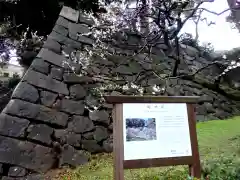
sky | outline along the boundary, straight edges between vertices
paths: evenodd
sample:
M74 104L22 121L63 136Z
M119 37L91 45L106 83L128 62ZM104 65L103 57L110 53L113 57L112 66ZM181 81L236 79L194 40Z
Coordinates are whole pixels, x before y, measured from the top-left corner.
M230 11L218 16L214 15L205 11L202 13L202 17L207 17L208 21L212 21L216 23L216 25L207 26L205 21L199 22L198 30L199 32L199 39L201 43L206 42L211 42L213 45L215 50L219 51L226 50L230 50L237 47L240 47L240 34L237 29L232 29L230 23L226 22L226 18L230 13ZM212 11L219 13L229 8L227 1L228 0L215 0L215 1L211 3L205 2L201 7L205 8ZM183 32L193 33L195 37L195 25L192 21L188 21L183 28L182 31Z
M215 22L215 25L207 26L206 22L204 21L200 21L198 27L200 44L205 42L209 42L213 45L215 50L217 51L230 50L237 47L240 47L240 34L237 29L232 29L230 23L226 22L226 17L230 14L230 10L221 15L217 16L208 12L204 11L202 14L202 17L207 17L208 22L212 21ZM204 3L201 7L205 8L214 12L219 13L229 8L227 1L228 0L214 0L216 1L210 3L208 2ZM188 21L184 26L180 33L184 32L191 33L195 36L195 25L192 21ZM18 65L16 58L12 58L10 62L10 63Z

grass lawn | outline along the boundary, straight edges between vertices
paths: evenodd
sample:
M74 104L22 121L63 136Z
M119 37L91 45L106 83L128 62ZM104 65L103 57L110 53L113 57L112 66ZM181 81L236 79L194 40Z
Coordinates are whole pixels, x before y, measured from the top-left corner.
M197 128L199 147L200 152L201 160L206 160L221 156L224 152L224 156L230 154L236 153L240 159L240 117L236 117L228 120L220 120L204 122L197 124ZM81 166L74 170L65 170L58 174L56 178L51 178L58 180L113 180L112 174L113 170L112 165L112 154L101 154L92 157L92 161L87 165ZM187 167L183 166L179 166L177 167L153 168L146 169L130 170L125 170L125 180L166 180L179 180L183 179L186 180L187 174Z

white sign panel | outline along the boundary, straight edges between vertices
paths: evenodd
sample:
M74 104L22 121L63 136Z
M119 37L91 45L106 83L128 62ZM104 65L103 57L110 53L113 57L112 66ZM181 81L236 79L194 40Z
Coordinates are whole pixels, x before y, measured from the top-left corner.
M192 152L191 145L189 129L187 109L187 105L184 103L151 103L147 104L143 103L123 103L123 118L124 150L124 160L148 159L153 158L182 157L180 156L192 156Z

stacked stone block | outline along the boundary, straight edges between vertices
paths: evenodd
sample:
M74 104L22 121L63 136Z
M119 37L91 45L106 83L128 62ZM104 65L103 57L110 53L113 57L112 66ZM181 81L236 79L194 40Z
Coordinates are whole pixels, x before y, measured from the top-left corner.
M205 120L215 118L225 118L238 113L238 103L223 96L216 92L203 86L195 81L170 79L164 92L156 90L156 86L160 87L167 82L160 76L167 73L169 74L174 64L174 59L167 55L168 49L162 43L153 48L152 60L147 59L145 54L141 53L136 56L131 57L135 49L125 49L113 46L114 55L109 56L105 59L95 56L84 73L81 64L73 61L65 55L77 50L81 50L86 46L91 47L94 42L93 36L87 35L94 24L93 19L89 18L84 14L64 6L54 27L43 47L14 91L10 101L0 115L0 176L2 180L45 179L38 173L44 173L54 168L58 168L66 165L74 167L88 162L89 153L112 152L112 120L111 115L112 105L105 103L95 90L105 85L114 85L104 91L104 94L122 95L135 95L139 94L154 95L165 95L172 96L177 95L188 96L195 95L200 96L200 101L197 107L197 120ZM186 61L196 68L208 60L202 59L200 63L192 63L195 56L200 56L197 50L189 48L185 54ZM130 35L127 44L131 45L138 41L135 36ZM138 87L124 87L130 84L143 87L143 92L139 91ZM185 64L180 64L180 70L187 72ZM72 66L75 72L79 72L80 75L73 73Z

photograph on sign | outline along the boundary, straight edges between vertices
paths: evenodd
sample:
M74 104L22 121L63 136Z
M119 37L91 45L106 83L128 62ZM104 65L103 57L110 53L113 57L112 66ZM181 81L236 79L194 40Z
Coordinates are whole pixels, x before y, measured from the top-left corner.
M124 160L148 159L155 158L180 157L193 155L192 154L188 119L187 106L185 103L146 103L148 104L140 103L123 103L123 122L124 156Z
M126 118L126 141L141 141L156 140L156 122L155 118Z

